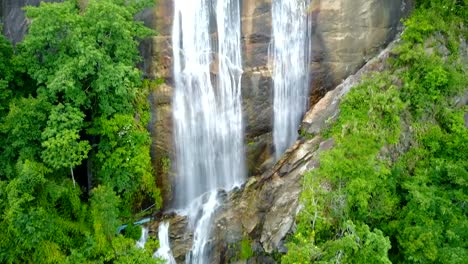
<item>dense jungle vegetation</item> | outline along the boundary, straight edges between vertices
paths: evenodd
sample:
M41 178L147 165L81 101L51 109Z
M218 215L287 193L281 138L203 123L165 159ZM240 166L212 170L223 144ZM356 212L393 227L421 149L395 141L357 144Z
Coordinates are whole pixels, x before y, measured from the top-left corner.
M349 93L340 106L341 111L338 119L325 134L335 140L335 147L322 155L319 169L309 172L304 179L301 200L304 206L299 216L296 232L290 236L287 246L289 252L282 257L282 263L468 263L468 130L464 120L467 107L463 102L467 95L467 60L466 47L467 31L466 26L468 7L466 0L424 0L417 2L417 7L411 17L404 22L405 29L400 42L393 51L387 70L373 75Z
M63 3L43 3L38 7L26 7L27 16L31 21L29 32L23 42L14 47L2 36L0 40L0 228L0 263L154 263L159 261L151 257L158 242L147 243L148 250L135 248L135 238L140 237L140 231L130 225L125 236L116 233L120 224L134 222L136 213L146 206L155 204L154 208L160 207L161 199L153 177L150 155L150 138L146 128L150 118L147 100L148 84L142 82L142 74L135 66L140 60L138 46L141 39L150 36L153 32L134 20L134 15L154 1L138 0L110 0L90 1L85 9L80 1L70 0Z

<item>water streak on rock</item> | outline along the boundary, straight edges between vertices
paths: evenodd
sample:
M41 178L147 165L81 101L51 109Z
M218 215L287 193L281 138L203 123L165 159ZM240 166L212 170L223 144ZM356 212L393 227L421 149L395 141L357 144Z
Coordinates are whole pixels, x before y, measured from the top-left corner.
M242 69L240 35L240 8L238 0L187 0L175 0L174 19L172 40L173 44L174 72L175 91L173 100L174 140L176 151L175 165L177 176L175 192L175 208L188 210L195 236L192 250L187 256L187 263L207 263L209 253L205 248L208 242L211 229L211 219L218 205L217 196L217 189L230 189L242 183L245 177L243 139L243 130L241 106L241 81ZM192 206L195 200L203 201L196 206Z
M310 78L309 70L310 60L310 17L308 14L308 8L310 4L310 0L273 0L272 5L273 42L270 56L273 61L274 99L274 124L273 135L276 155L276 159L279 159L286 149L294 143L298 135L298 129L303 115L307 108L307 99L309 94Z

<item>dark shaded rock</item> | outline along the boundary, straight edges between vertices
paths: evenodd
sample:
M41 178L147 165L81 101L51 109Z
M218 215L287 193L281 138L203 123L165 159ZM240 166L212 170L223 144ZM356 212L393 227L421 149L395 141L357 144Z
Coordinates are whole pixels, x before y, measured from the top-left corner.
M38 6L42 2L63 2L63 0L2 0L0 14L2 18L3 26L3 34L15 44L21 41L24 37L28 29L28 24L23 7L28 6Z
M468 128L468 113L465 113L464 115L465 127Z
M246 138L249 140L261 135L271 132L273 127L273 111L272 107L273 101L273 96L271 88L272 84L271 71L265 68L257 68L245 71L242 77L242 87L245 87L242 92L243 106L243 112L245 127Z
M272 166L274 161L273 159L269 159L273 148L272 135L271 133L266 133L254 138L250 139L247 143L245 147L246 157L246 163L248 171L248 175L259 175L268 168Z
M168 85L162 84L153 88L150 95L151 109L151 121L149 125L152 141L151 153L153 165L158 176L157 178L157 184L161 189L164 206L166 207L172 204L173 193L175 185L173 187L174 177L171 161L174 157L171 149L166 148L172 145L172 109L171 105L172 97L172 87Z
M342 79L353 73L368 60L382 47L392 39L399 30L401 20L411 9L413 0L320 0L313 2L309 9L313 25L311 34L312 38L311 89L310 106L312 106L330 90L340 83ZM253 142L262 150L255 149L247 146L248 166L249 174L261 174L268 166L272 148L267 147L271 142L270 134L273 124L271 64L268 53L269 47L272 40L271 15L271 0L241 1L242 22L241 31L244 73L242 79L243 112L246 136L246 144ZM172 86L172 52L171 39L173 8L173 0L160 0L155 8L144 10L135 17L146 25L156 30L158 35L141 43L140 50L144 60L140 66L149 78L160 78L166 81L167 85ZM162 157L171 157L172 149L171 139L172 129L170 122L171 100L172 94L166 94L164 104L158 99L154 101L153 112L155 123L151 128L158 128L152 133L154 141L153 153L157 156L154 165L159 164L158 160ZM21 40L27 29L27 22L21 9L25 5L37 5L41 0L3 0L1 7L4 24L4 33L15 42ZM159 99L159 93L152 96ZM62 0L45 0L49 2Z

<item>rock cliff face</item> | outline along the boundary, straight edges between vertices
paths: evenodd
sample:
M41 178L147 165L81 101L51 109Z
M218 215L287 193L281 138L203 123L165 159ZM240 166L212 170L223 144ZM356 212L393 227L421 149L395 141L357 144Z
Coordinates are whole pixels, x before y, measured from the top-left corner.
M0 6L0 16L2 17L3 27L3 31L4 35L14 43L21 41L27 31L27 27L28 23L25 17L24 11L21 9L25 6L31 5L32 6L38 6L40 2L61 2L64 0L2 0Z
M312 30L312 54L310 95L310 105L315 104L325 93L338 85L344 78L354 73L392 39L400 28L400 19L406 15L412 6L411 0L313 0L309 10L313 25ZM247 166L249 175L259 175L272 165L272 123L273 117L271 65L268 54L269 47L272 39L271 32L271 0L241 0L242 12L243 74L242 79L243 112L246 137L245 141ZM171 96L172 68L171 34L173 10L173 0L160 0L154 10L145 12L141 17L150 26L156 29L159 35L144 43L145 71L151 77L164 79L166 84L162 89L155 92L154 98L167 98ZM163 157L172 157L171 112L170 100L156 100L153 109L154 122L152 130L154 141L154 152L155 164L160 164ZM165 201L170 201L171 180L169 176L164 176Z

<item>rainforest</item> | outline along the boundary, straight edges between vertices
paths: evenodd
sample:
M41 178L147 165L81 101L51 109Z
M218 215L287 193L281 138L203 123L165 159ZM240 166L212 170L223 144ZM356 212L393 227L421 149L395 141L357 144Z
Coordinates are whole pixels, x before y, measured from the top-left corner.
M0 0L0 263L399 263L468 263L468 56L468 0L43 0Z

